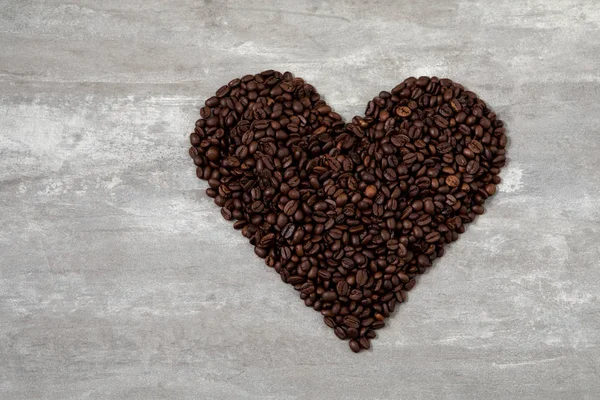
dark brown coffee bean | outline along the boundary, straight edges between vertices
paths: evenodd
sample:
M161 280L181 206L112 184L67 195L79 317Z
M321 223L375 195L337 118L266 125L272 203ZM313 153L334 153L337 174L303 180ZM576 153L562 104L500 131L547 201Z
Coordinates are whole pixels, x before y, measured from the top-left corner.
M361 291L356 289L352 289L349 296L350 300L352 300L356 301L360 300L363 296Z
M431 266L431 262L428 256L427 256L423 254L419 255L417 260L420 266L427 267Z
M447 128L449 125L449 121L443 117L441 116L435 116L434 119L435 124L439 127L443 129Z
M423 204L424 204L424 210L426 213L431 215L432 214L435 212L435 208L434 203L431 199L426 199Z
M229 92L230 88L229 86L225 85L223 86L217 90L216 95L218 97L224 97Z
M347 296L349 292L349 287L348 283L344 280L340 280L342 281L339 281L336 287L337 293L341 296Z
M347 315L349 316L344 317L344 324L350 328L359 328L360 326L360 320L356 317L352 315Z
M207 156L210 161L215 161L220 157L220 153L218 148L216 147L210 147L208 151L206 153Z
M474 175L478 172L480 167L479 163L475 160L470 160L472 161L469 161L466 167L466 172L469 174Z
M361 348L364 349L368 350L370 347L370 342L368 338L367 337L363 337L359 339L359 343Z
M363 286L366 284L369 277L368 278L368 273L366 270L362 269L356 273L356 279L357 285L362 286Z
M336 325L334 319L330 317L324 317L324 322L327 326L331 328L335 328ZM288 278L288 282L289 284L289 280Z
M291 216L297 211L298 207L298 201L296 200L289 200L285 205L283 210L284 212L287 216Z
M336 205L339 207L343 207L348 201L348 195L345 193L340 193L335 199Z
M425 240L429 243L434 243L439 241L441 237L439 233L440 232L435 231L430 233L425 237Z
M329 230L329 235L334 239L338 239L342 238L343 232L342 230L336 228Z
M232 214L230 210L226 208L222 208L221 211L221 213L224 219L229 220L233 219L232 218Z
M294 285L298 284L303 283L305 282L305 278L297 275L293 275L295 276L290 276L287 281L287 283Z
M346 339L347 336L345 330L341 327L337 326L334 330L335 335L340 339L342 340Z
M365 327L370 326L374 321L374 319L372 318L368 318L361 321L361 325Z
M403 158L403 162L408 165L413 164L417 159L417 155L414 153L406 153Z
M432 220L431 216L427 214L423 214L416 220L416 224L419 226L425 226L430 224Z
M462 110L462 106L460 103L457 99L453 99L450 101L450 105L454 111L458 113L459 112Z
M256 247L255 248L255 254L261 258L265 258L267 256L268 252L268 250L264 248Z
M334 301L337 299L337 295L335 292L331 291L326 291L321 295L321 299L322 297L323 301L330 302Z
M353 339L351 341L350 339L349 345L350 349L355 353L356 353L360 352L361 348L361 346L358 341L357 341Z
M206 100L205 103L206 106L211 108L216 107L219 105L219 101L218 97L214 96Z
M450 143L446 142L442 142L437 145L437 149L438 153L443 154L445 154L451 151L452 151L452 146Z
M473 141L469 142L468 147L473 153L478 154L482 152L484 148L480 141L475 140L471 140Z
M385 322L383 321L375 321L371 326L372 329L380 329L384 327L385 326Z
M359 336L359 330L355 328L347 328L347 337L352 339L355 338Z

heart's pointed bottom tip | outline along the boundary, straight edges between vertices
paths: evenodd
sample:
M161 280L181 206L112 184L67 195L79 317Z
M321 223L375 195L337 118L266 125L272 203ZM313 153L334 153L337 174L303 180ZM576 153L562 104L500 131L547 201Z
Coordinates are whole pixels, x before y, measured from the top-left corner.
M255 253L279 274L284 282L293 285L306 305L322 313L327 326L355 352L368 349L377 329L382 328L398 303L406 302L406 293L416 285L416 276L427 270L435 259L443 255L445 245L456 240L467 224L483 213L485 200L496 192L500 170L506 162L505 151L507 140L503 123L476 94L451 80L434 77L408 78L389 91L384 91L368 103L363 117L355 117L348 124L323 101L314 87L291 74L271 70L231 80L206 101L191 137L190 155L197 167L197 177L209 181L207 193L221 209L221 214L255 246Z

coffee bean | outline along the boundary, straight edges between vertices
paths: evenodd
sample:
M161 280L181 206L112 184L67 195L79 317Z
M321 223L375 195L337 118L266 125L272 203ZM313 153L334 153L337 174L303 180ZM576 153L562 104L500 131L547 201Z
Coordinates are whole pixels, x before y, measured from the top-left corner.
M453 175L449 175L451 176L446 177L446 184L451 187L456 187L460 185L460 180L457 176Z
M437 145L437 149L438 153L443 154L449 153L453 149L451 144L447 142L442 142Z
M334 319L330 317L324 317L324 322L327 326L331 328L335 328L336 325ZM288 282L289 284L289 279Z
M265 258L267 256L268 252L268 250L264 248L256 247L255 248L255 254L261 258Z
M347 337L351 339L356 338L359 336L359 332L358 329L354 328L347 328Z
M434 117L434 121L437 126L443 129L447 128L449 125L449 121L443 117L438 115Z
M462 106L460 103L457 99L453 99L450 101L450 105L454 111L458 113L459 112L462 110Z
M416 161L417 161L418 156L414 153L406 153L403 158L403 162L408 165L412 164Z
M427 214L423 214L416 220L416 224L419 226L425 226L430 224L432 220L431 216Z
M469 161L466 167L466 172L473 175L477 173L478 172L480 167L479 163L475 160L470 160L472 161Z
M334 330L335 335L340 339L342 340L346 339L347 335L344 329L343 328L338 326Z
M350 315L345 317L344 318L344 324L350 328L359 328L360 326L360 322L358 318L352 315Z
M358 341L357 341L353 339L351 341L350 339L349 345L350 349L355 353L357 353L361 350L361 346Z
M434 231L427 234L427 236L425 238L426 242L430 243L434 243L439 241L441 237L440 233L436 231Z
M401 107L397 107L395 111L396 115L397 115L400 117L405 118L409 117L412 113L412 111L409 107L403 106Z
M357 289L352 289L349 296L350 300L358 301L359 300L363 297L363 295L361 291Z
M371 326L372 329L380 329L384 327L385 326L385 322L383 321L375 321Z
M232 216L232 212L228 209L226 208L222 208L221 211L221 213L224 219L229 220L231 220Z
M210 108L213 108L218 106L219 105L219 101L218 97L214 96L212 97L211 97L205 101L205 105Z
M484 213L484 207L480 205L476 205L472 207L473 212L478 215L480 215Z
M350 287L346 281L344 280L340 280L342 281L339 281L336 287L337 293L341 296L347 296L349 292Z
M289 200L285 205L283 209L284 213L288 216L291 216L297 211L298 207L298 201L296 200Z
M224 97L229 91L229 86L225 85L223 86L217 90L216 95L218 97Z
M210 147L206 153L207 158L211 161L216 161L219 159L220 155L219 149L216 147Z
M370 348L370 342L368 338L364 337L361 337L359 341L360 347L367 350Z
M424 204L424 210L426 213L431 215L432 214L435 212L435 208L434 203L431 199L426 199L423 204Z
M367 283L368 279L368 273L366 270L362 269L356 273L356 279L357 285L362 286L363 286Z
M370 340L399 303L406 301L407 292L416 284L415 277L431 266L432 260L443 256L445 244L454 241L465 229L465 224L484 212L483 202L497 191L500 169L506 162L506 131L502 122L476 95L450 80L425 77L409 78L389 92L382 92L368 103L366 115L346 124L320 97L314 87L288 73L269 70L231 80L204 103L189 139L192 146L189 150L198 177L208 181L207 193L221 209L221 214L254 245L256 254L278 273L283 281L296 287L304 303L322 313L325 322L340 339L349 339L353 352L370 348Z
M368 185L365 190L365 195L370 198L374 198L377 193L377 189L376 186L372 185Z
M348 195L345 193L341 193L336 197L335 198L335 202L338 207L343 207L348 201Z
M391 168L387 168L384 172L384 176L388 181L392 181L396 180L396 172Z
M327 291L323 293L322 293L321 297L323 301L330 302L334 301L337 299L337 295L336 292L331 291Z
M420 254L417 260L420 266L427 267L429 267L431 264L429 257L423 254Z
M484 148L480 141L475 140L473 140L469 142L468 147L473 153L478 154L482 152Z

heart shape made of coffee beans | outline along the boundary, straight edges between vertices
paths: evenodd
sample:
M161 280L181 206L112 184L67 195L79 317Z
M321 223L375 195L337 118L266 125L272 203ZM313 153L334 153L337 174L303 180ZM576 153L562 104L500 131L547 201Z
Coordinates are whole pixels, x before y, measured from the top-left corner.
M314 87L291 74L270 70L233 80L219 89L205 103L190 139L190 154L197 168L197 176L208 181L207 193L221 209L222 216L255 245L255 253L279 274L282 280L297 289L304 304L322 313L325 322L340 339L348 339L351 350L355 352L370 348L370 340L416 284L415 277L427 270L435 259L443 255L445 245L456 240L467 224L483 213L485 200L496 192L500 169L505 163L506 138L504 125L477 95L451 80L434 77L409 78L389 91L384 91L368 103L364 117L356 117L348 124L326 104Z

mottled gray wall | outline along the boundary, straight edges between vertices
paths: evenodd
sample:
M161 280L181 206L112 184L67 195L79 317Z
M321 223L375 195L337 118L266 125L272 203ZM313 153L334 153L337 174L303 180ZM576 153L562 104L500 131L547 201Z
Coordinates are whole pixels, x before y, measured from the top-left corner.
M600 223L600 112L600 8L596 0L465 1L321 2L107 0L35 1L0 0L0 399L399 399L598 399L600 390L600 275L598 271ZM313 83L335 109L347 118L363 112L368 99L411 75L449 76L480 94L506 121L510 131L509 165L502 174L504 180L486 215L477 221L419 283L368 352L355 355L324 326L320 315L302 305L296 293L254 256L251 246L223 220L204 192L206 184L197 180L187 153L187 139L203 100L231 78L271 68L289 70Z

